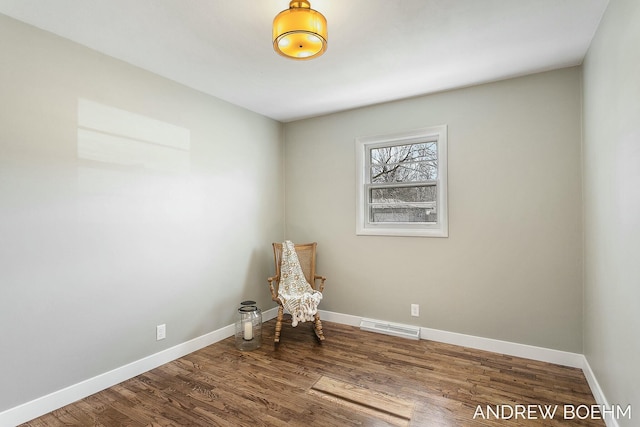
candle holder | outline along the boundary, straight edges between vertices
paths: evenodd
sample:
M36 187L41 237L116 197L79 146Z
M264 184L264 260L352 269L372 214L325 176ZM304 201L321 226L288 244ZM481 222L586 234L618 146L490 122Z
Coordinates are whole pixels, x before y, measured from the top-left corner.
M243 351L249 351L259 348L261 344L261 338L262 316L261 311L256 305L256 301L243 301L238 309L238 314L235 331L235 341L237 349Z

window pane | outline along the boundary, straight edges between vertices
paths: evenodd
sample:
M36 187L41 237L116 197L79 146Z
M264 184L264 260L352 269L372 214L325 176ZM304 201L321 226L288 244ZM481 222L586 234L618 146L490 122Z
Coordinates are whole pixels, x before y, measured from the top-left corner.
M370 201L372 203L391 203L389 204L400 202L436 202L436 184L432 185L428 185L405 187L371 188Z
M371 154L372 164L381 164L425 161L433 161L437 160L437 144L434 142L424 142L420 143L376 148L371 148Z
M419 182L437 179L437 165L426 163L414 163L402 164L390 165L375 165L371 167L371 183L406 182Z
M410 223L414 222L427 223L437 223L437 215L436 210L432 208L422 207L391 206L380 207L378 206L370 208L370 222L375 223Z
M370 173L370 183L401 182L416 182L437 179L437 144L432 142L375 148L372 148L369 153L371 166Z

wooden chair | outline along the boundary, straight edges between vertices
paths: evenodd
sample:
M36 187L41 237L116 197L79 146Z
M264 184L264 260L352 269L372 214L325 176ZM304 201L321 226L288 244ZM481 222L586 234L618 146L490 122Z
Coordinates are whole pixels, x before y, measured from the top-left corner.
M322 293L324 289L326 277L317 275L315 271L316 257L316 250L317 242L302 244L294 244L295 250L299 261L306 279L313 289ZM278 314L276 320L274 343L279 343L284 313L284 307L282 302L278 296L278 290L280 282L280 273L283 243L272 243L273 248L275 267L275 276L267 278L272 296L272 300L278 304ZM322 325L319 313L316 313L313 321L315 335L321 343L325 338L323 334ZM319 279L319 287L316 286Z

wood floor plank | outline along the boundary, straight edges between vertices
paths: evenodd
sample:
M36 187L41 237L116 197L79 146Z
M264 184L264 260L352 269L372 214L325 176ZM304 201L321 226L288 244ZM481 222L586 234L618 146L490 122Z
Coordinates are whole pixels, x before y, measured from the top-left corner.
M330 322L323 322L326 341L318 343L309 324L283 327L279 347L273 347L274 321L263 324L263 346L251 352L238 352L231 337L24 424L24 427L94 426L100 427L131 426L162 427L201 426L288 426L344 427L349 426L458 426L503 427L506 420L473 418L478 406L527 404L591 405L596 403L581 370L520 358L425 340L415 341L362 331L357 328ZM311 388L324 377L332 379L336 384L351 384L381 396L413 403L410 419L381 416L379 411L364 411L340 404ZM508 425L513 427L550 426L570 426L603 427L603 420L567 420L557 417L550 420L509 419Z
M335 380L326 376L322 376L312 387L314 390L326 393L345 400L380 411L388 413L410 421L414 403L378 393L369 389L340 381Z

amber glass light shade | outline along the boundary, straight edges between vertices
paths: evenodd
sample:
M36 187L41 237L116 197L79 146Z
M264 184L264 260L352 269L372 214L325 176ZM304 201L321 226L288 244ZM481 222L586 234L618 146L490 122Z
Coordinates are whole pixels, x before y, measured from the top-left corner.
M273 47L276 52L286 57L299 60L311 59L321 55L327 50L327 22L325 17L320 13L310 8L310 3L304 0L298 1L290 1L289 9L282 11L273 20Z

